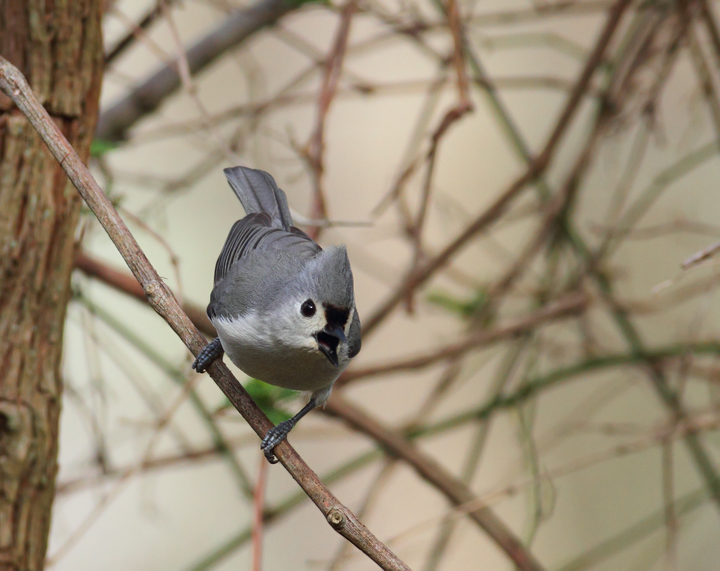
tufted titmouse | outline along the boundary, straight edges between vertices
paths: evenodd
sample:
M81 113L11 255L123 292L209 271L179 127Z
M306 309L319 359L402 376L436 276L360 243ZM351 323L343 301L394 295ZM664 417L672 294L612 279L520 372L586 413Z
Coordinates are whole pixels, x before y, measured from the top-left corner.
M310 400L294 417L279 424L268 432L260 444L269 462L277 463L271 450L284 439L300 418L327 401L335 381L361 348L361 327L354 301L353 278L345 246L331 246L324 250L308 236L293 225L285 194L267 172L241 167L223 169L230 185L248 214L234 224L216 263L213 288L207 312L219 335L202 350L191 367L202 374L225 351L236 366L248 375L277 386L310 392Z

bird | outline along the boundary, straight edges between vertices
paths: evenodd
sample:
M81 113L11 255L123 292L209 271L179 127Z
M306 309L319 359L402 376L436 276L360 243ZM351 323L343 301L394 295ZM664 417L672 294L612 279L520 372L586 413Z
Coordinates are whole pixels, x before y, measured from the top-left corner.
M214 361L226 354L237 367L249 376L273 385L309 393L309 401L298 413L269 430L261 442L261 448L270 464L278 462L272 450L283 440L302 417L327 402L335 381L361 349L361 323L355 303L353 276L345 245L331 246L323 249L308 235L294 226L285 193L279 188L271 175L261 170L238 166L223 170L229 184L244 208L246 216L233 225L216 262L213 287L207 313L218 334L198 355L191 367L199 373L204 373Z

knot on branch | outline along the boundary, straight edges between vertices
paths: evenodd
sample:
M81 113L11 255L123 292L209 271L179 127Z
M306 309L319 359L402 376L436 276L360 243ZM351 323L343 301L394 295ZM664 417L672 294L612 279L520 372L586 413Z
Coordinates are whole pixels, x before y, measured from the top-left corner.
M150 302L157 302L162 295L163 288L161 284L156 281L151 281L144 285L144 292L146 296Z
M327 515L327 521L334 529L338 530L342 528L346 522L346 518L344 514L340 509L336 508L332 508Z

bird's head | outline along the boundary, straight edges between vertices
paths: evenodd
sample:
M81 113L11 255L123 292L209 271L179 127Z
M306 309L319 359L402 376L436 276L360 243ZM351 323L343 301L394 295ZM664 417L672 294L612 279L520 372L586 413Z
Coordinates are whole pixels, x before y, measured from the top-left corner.
M291 311L294 315L295 327L304 338L306 345L321 352L335 367L343 367L360 351L360 329L355 306L352 273L345 246L331 246L308 261L301 272L292 288L294 292L291 298Z

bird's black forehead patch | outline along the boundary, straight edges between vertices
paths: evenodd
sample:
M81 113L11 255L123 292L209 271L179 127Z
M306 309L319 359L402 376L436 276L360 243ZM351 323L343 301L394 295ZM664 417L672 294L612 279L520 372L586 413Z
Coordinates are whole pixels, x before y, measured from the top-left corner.
M334 305L325 303L323 304L327 325L332 326L338 325L343 328L348 321L350 310L345 308L341 308Z

